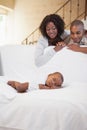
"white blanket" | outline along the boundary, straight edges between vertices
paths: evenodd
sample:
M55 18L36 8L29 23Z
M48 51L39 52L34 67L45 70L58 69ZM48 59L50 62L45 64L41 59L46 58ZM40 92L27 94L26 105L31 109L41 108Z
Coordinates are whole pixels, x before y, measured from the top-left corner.
M87 128L87 84L81 83L72 83L74 84L70 84L66 87L61 89L53 90L44 90L30 91L30 93L18 94L17 93L16 97L11 100L7 103L2 102L1 98L0 101L0 126L10 128L12 128L24 130L66 130L86 130Z
M39 68L39 69L31 66L29 67L24 61L24 65L27 67L23 69L23 64L21 69L20 67L19 69L19 63L17 67L17 62L13 61L9 66L9 59L7 68L9 67L14 68L13 69L9 75L9 68L5 73L7 77L0 77L0 130L6 130L6 128L14 130L87 130L87 68L86 70L87 64L87 55L85 54L75 52L71 51L66 48L65 48L59 52L45 65ZM40 83L44 83L46 78L49 73L54 72L54 71L58 71L62 73L64 76L64 81L63 88L59 89L51 90L41 90L37 89L37 84ZM37 90L33 91L29 91L26 93L20 94L15 91L17 90L15 90L6 84L7 80L11 80L8 78L11 77L11 75L13 79L18 79L18 81L29 81L31 89L35 87L36 87ZM16 59L16 61L21 62L22 62L22 58L21 60ZM5 63L6 59L3 61L3 65ZM3 57L4 58L7 53L5 53ZM6 69L6 68L4 68L4 73ZM32 85L33 82L35 86ZM10 59L11 57L9 53ZM14 70L15 67L15 72ZM13 73L16 72L18 73Z
M65 82L86 82L87 84L87 54L82 53L78 52L70 51L72 50L67 49L67 47L65 47L65 48L58 52L56 54L48 63L41 67L40 67L39 71L44 72L42 73L46 74L57 71L61 72L64 76ZM46 50L46 51L51 48L52 47L48 47Z

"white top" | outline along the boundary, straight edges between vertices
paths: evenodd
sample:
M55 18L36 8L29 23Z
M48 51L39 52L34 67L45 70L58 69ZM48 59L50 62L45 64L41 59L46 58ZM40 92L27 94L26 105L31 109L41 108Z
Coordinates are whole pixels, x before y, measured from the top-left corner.
M52 48L45 53L44 52L45 48L49 47L48 46L48 39L42 36L41 36L39 40L38 41L37 46L36 44L35 57L35 63L37 67L39 67L43 65L49 61L56 53L56 51ZM62 38L65 40L68 34L65 32L61 35L61 39Z

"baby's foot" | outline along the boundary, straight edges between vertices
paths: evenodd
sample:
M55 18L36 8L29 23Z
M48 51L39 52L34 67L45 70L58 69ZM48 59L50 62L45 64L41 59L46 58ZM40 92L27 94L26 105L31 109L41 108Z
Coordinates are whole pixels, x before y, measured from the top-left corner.
M21 85L21 83L16 81L9 81L6 83L16 89L16 87L22 86Z
M29 83L28 82L22 83L15 81L8 81L7 84L11 86L17 90L19 92L25 92L28 88Z

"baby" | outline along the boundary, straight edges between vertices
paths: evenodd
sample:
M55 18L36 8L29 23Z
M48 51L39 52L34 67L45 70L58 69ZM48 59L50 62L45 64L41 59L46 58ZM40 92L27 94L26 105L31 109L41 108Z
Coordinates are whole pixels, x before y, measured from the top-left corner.
M45 84L39 84L39 89L54 89L61 88L61 86L63 82L64 81L63 76L60 72L55 72L50 74L49 74L46 80ZM26 92L26 90L27 90L29 86L29 82L22 83L15 81L8 81L7 84L11 86L17 90L18 92L23 93L21 92Z

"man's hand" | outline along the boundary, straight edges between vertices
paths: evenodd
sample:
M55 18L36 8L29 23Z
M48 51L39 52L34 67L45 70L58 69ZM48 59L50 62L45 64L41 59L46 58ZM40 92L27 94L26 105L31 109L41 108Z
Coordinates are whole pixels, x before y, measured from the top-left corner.
M80 52L80 46L77 44L71 44L67 45L68 48L66 49L69 49L73 51Z

